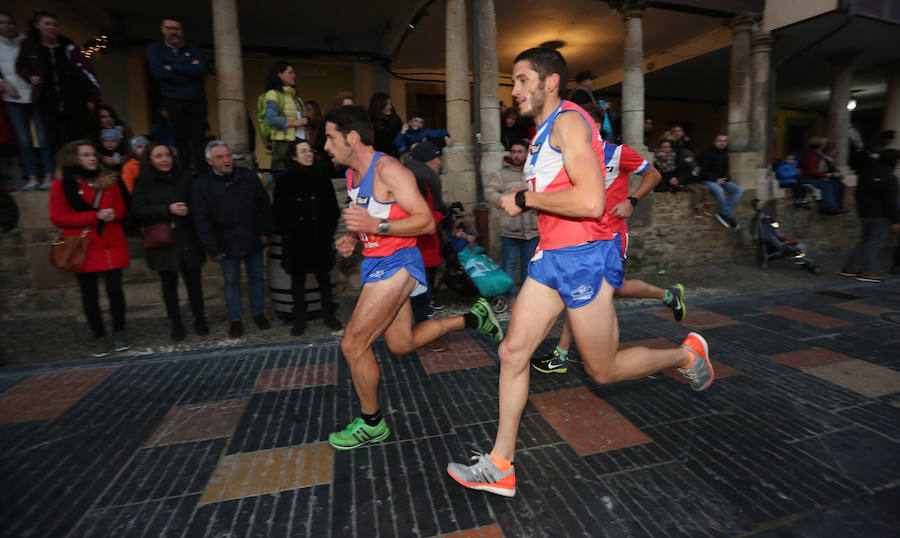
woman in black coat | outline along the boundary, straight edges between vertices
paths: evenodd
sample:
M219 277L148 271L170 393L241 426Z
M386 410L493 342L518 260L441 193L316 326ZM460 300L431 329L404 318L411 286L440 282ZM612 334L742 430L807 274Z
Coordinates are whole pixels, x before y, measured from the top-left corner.
M172 223L173 242L168 245L146 249L146 260L149 267L160 274L163 298L172 327L172 339L177 341L183 340L185 335L178 299L178 272L180 271L188 292L196 333L202 336L209 333L204 311L204 303L201 279L201 267L206 259L190 213L191 176L180 169L169 146L155 141L144 150L139 174L136 179L131 203L133 216L145 227L161 223Z
M288 171L279 177L274 190L273 203L275 226L282 239L282 264L286 272L291 275L294 323L291 334L299 337L306 328L306 308L304 286L307 273L315 273L322 302L324 324L331 329L338 330L343 327L335 315L335 305L333 300L329 272L335 263L334 234L341 214L329 173L331 163L316 164L313 151L309 143L303 140L291 141L285 161Z

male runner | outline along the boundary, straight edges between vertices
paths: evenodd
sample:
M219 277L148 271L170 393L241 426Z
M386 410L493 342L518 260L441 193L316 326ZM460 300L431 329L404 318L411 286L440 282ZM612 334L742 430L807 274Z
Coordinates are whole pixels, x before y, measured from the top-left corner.
M604 221L615 235L615 239L623 265L627 259L627 250L629 239L626 219L630 217L638 201L653 190L661 178L660 173L647 161L627 145L616 145L604 140L603 154L606 176L606 184L607 207L612 208L604 213ZM614 290L614 298L652 298L659 299L672 310L675 320L680 322L684 319L686 312L684 301L684 287L679 283L664 290L637 279L625 279L621 289ZM536 356L531 359L531 367L542 373L567 373L567 357L572 338L569 322L565 321L561 330L560 340L553 351L543 356ZM590 115L598 129L602 126L604 112L600 107L589 105L584 108ZM630 172L642 175L642 181L632 195L628 197L628 180Z
M374 132L367 110L357 106L344 106L330 112L326 118L326 150L336 163L348 166L347 179L349 207L342 212L349 234L336 240L336 248L343 257L351 256L358 241L362 241L364 259L361 266L362 291L341 342L341 348L350 368L356 392L361 402L361 414L344 429L330 434L329 441L335 449L346 450L386 439L391 433L379 410L378 395L379 367L371 347L376 338L383 334L391 352L398 355L409 353L449 332L464 328L477 328L497 343L502 339L502 330L486 300L481 297L466 315L425 321L413 327L413 315L409 297L417 288L425 288L427 281L423 260L416 246L416 236L432 232L435 228L432 213L419 191L413 174L395 159L373 150Z
M668 367L678 366L695 387L707 388L714 378L705 339L692 332L679 349L655 350L639 347L618 351L618 327L612 300L614 288L622 286L623 275L618 250L602 218L605 205L604 173L601 165L603 146L595 125L579 106L560 98L568 75L565 60L557 50L536 47L520 54L513 65L514 95L521 114L534 117L539 127L532 144L525 174L530 190L502 196L497 204L513 216L530 207L538 210L540 242L512 312L507 336L499 348L501 364L499 387L499 427L492 453L475 455L473 465L449 463L447 472L462 485L506 496L515 496L515 472L513 461L518 426L529 395L529 359L558 316L565 309L583 357L586 371L596 381L603 384L640 378Z

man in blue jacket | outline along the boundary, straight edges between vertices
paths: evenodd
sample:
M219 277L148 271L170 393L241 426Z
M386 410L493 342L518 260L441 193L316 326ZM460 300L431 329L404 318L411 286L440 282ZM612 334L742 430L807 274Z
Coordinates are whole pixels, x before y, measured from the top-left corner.
M204 152L211 170L197 178L193 184L190 211L193 215L197 232L207 254L221 263L225 283L224 290L228 319L230 323L229 337L242 337L241 261L246 267L251 312L255 323L262 331L271 327L264 313L263 250L272 234L272 213L268 195L255 173L247 169L234 166L231 151L225 142L215 140L208 143Z
M180 163L185 169L190 170L192 165L196 173L203 169L204 157L203 153L206 122L206 98L204 84L207 62L199 46L185 44L181 23L178 19L171 17L164 17L161 22L162 41L151 43L147 49L147 57L150 70L153 76L159 83L162 96L175 129L176 146Z

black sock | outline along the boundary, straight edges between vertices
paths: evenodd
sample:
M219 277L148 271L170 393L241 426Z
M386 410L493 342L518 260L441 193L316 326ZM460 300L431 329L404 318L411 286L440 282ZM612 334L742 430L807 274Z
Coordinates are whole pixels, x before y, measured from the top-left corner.
M469 328L471 329L478 328L480 323L479 319L474 313L468 312L463 315L464 319L464 324L465 328Z
M380 410L372 414L366 414L361 412L361 417L368 426L374 427L382 420L382 416Z

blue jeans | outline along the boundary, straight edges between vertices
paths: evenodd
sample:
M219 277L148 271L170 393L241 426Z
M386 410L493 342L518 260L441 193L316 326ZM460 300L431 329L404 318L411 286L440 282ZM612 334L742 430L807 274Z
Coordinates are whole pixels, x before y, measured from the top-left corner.
M846 187L841 181L826 181L814 178L799 178L800 183L810 185L820 190L821 194L821 209L834 209L843 208L844 194Z
M241 261L243 260L247 275L251 312L254 317L264 314L263 250L259 252L242 258L234 258L226 257L220 261L224 277L224 292L227 309L227 314L229 322L241 321L242 315L241 280Z
M715 182L709 181L702 182L715 197L719 208L719 212L726 218L734 218L733 209L744 191L737 185L731 181L727 181L721 185Z
M523 282L528 275L528 264L535 251L540 237L536 237L528 240L506 237L501 236L502 250L502 269L513 279L514 283ZM518 279L515 271L517 259L520 265Z
M35 106L29 103L21 103L5 102L5 107L17 139L21 158L26 175L30 177L38 177L37 166L33 150L33 140L31 134L30 122L34 121L37 136L41 154L43 174L53 174L54 167L51 153L43 123Z

